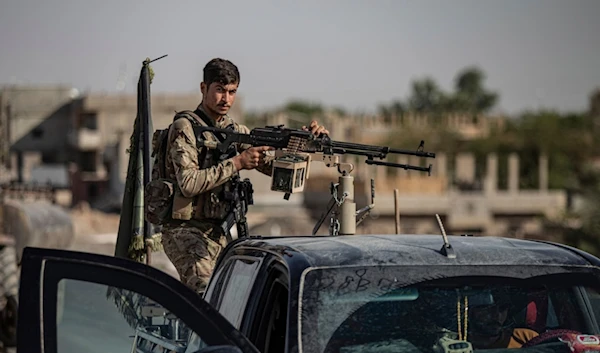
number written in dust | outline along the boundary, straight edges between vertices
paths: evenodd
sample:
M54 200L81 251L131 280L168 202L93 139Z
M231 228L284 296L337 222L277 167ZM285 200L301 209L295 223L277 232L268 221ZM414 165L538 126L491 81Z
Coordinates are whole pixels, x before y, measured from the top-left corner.
M322 274L316 281L315 285L311 286L312 289L320 292L323 291L332 291L339 296L346 295L352 293L356 293L374 289L384 291L388 291L396 289L401 286L396 277L389 278L381 276L381 272L374 276L367 276L368 270L367 268L362 268L354 271L351 274L343 276L330 274Z

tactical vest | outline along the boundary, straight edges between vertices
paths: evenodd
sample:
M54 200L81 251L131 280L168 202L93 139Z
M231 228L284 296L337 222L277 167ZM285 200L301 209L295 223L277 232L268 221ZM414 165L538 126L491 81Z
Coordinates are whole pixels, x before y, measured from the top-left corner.
M167 154L172 137L172 125L177 119L186 118L194 126L214 126L209 118L200 109L194 112L190 111L178 112L168 128L155 131L153 137L153 156L155 160L152 171L152 180L146 185L144 194L145 216L150 223L157 225L164 225L178 221L187 221L192 219L220 221L231 209L231 205L222 201L224 197L224 192L230 188L229 181L213 189L191 198L185 197L178 186L171 158ZM197 145L197 151L201 151L198 156L199 168L203 169L212 167L224 159L232 157L236 153L235 147L226 154L221 154L216 150ZM217 142L215 135L204 131L203 139ZM234 129L235 125L231 124L227 128Z

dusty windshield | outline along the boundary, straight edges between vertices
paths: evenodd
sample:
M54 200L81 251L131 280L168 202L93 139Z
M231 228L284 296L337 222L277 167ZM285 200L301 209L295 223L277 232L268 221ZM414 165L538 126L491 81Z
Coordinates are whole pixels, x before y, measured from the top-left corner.
M443 275L449 268L387 267L365 267L361 268L342 268L314 269L305 273L301 295L301 344L303 352L386 352L461 353L473 350L537 347L551 330L565 329L583 333L594 333L592 314L598 307L596 301L598 285L597 276L587 272L565 274L561 268L505 268L490 271L504 277L492 277L479 274L491 269L454 269L451 275ZM566 346L559 343L551 343L556 350L563 352ZM592 300L582 300L584 292Z

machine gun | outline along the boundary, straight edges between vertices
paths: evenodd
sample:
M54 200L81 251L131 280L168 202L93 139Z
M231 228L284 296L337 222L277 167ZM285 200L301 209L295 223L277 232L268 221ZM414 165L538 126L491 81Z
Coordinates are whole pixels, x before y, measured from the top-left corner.
M312 234L315 234L329 213L333 212L330 229L331 235L346 234L354 234L356 227L366 216L374 206L374 202L357 212L354 200L354 179L350 174L355 167L350 163L342 163L338 155L349 154L366 157L365 164L384 166L427 172L431 175L432 164L426 167L382 161L390 154L410 155L427 158L436 158L434 153L424 151L424 142L422 141L416 150L395 149L386 147L335 141L325 134L316 136L309 131L298 129L285 128L283 125L252 129L249 134L240 133L227 129L213 127L195 126L194 130L197 137L197 145L217 150L226 156L234 144L245 144L253 146L267 146L275 148L275 158L273 162L273 166L271 190L285 193L284 198L288 200L292 193L302 192L306 181L309 176L309 169L311 161L321 161L328 167L336 167L340 175L339 184L333 184L331 188L332 198L325 213L318 222ZM203 140L203 132L209 132L219 137L220 142ZM371 180L371 196L374 201L374 180ZM339 213L340 219L336 218Z

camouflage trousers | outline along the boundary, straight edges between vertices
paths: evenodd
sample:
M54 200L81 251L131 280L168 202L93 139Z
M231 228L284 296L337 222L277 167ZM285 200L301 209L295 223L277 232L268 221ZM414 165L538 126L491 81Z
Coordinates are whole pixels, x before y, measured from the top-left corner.
M165 253L175 267L179 275L181 281L200 295L204 293L218 257L223 249L227 244L227 240L220 227L209 224L204 224L197 227L186 225L165 227L162 231L162 242Z

